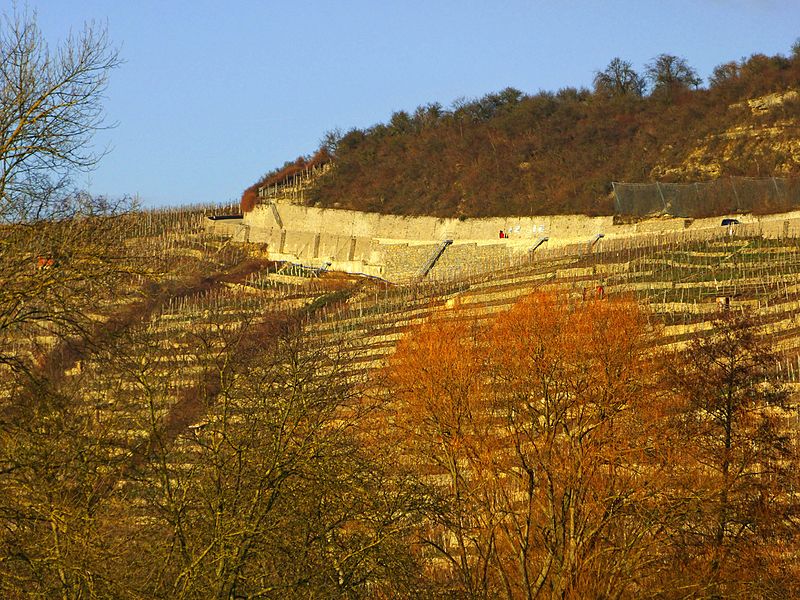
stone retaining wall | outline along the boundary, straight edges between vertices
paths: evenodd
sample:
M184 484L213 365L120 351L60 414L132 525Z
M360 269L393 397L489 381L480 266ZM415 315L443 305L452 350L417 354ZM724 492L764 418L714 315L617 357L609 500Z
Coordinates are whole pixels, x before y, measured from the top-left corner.
M483 264L488 268L521 259L544 235L549 238L546 248L586 243L586 249L599 233L605 237L600 243L627 238L720 235L722 217L700 219L656 218L635 223L614 225L612 217L590 217L582 215L566 215L531 217L500 217L464 220L429 217L409 217L343 210L308 207L279 201L275 204L258 206L239 223L209 222L209 230L234 237L238 241L267 244L270 257L317 266L330 261L332 269L363 273L396 281L412 279L445 238L453 240L432 271L431 276L444 276L476 272ZM800 235L800 211L791 213L764 216L740 215L741 229L757 229L765 236ZM500 230L511 237L499 239Z
M333 209L323 209L278 202L274 205L285 228L299 231L322 232L345 236L402 240L481 239L498 239L500 230L505 232L512 231L512 237L531 239L543 235L557 235L561 237L571 237L590 236L612 228L613 217L590 217L579 215L532 217L500 217L481 219L447 219L431 217L409 217ZM279 226L274 209L269 205L261 205L245 215L244 220L249 226L268 229Z

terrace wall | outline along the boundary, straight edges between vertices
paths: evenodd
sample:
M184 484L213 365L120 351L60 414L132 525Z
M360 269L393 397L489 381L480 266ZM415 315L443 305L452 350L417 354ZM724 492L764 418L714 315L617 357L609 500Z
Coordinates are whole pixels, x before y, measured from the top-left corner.
M295 231L323 232L346 236L400 240L483 239L499 239L499 230L508 231L514 229L512 237L532 239L542 235L556 235L560 237L589 236L609 230L612 226L613 217L590 217L579 215L532 217L500 217L464 220L429 217L411 217L333 209L324 209L277 202L274 209L269 205L261 205L245 215L245 222L253 228L269 229L281 225ZM276 219L276 209L281 222Z
M496 266L525 255L543 235L549 237L547 248L578 244L587 244L601 232L607 240L629 238L719 235L721 217L700 219L656 218L629 224L614 224L613 217L590 217L582 215L568 215L525 217L500 217L461 220L430 217L411 217L302 206L280 201L273 204L260 205L246 215L234 233L244 241L266 244L272 258L305 263L314 266L330 262L333 269L364 273L397 281L413 278L444 238L454 240L435 267L431 275L474 271L481 264ZM757 229L766 237L800 236L800 212L757 217L752 215L736 216L743 224L742 229ZM508 239L499 239L500 230L511 235ZM211 224L218 233L222 233L220 226Z

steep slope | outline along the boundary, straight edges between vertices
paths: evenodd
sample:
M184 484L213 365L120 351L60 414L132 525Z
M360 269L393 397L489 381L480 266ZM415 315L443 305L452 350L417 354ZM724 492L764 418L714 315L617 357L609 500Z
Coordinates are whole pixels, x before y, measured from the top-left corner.
M697 140L695 147L683 149L683 159L664 160L653 168L652 175L659 178L676 177L680 178L713 179L728 174L744 174L756 176L780 176L796 174L800 163L800 94L796 89L777 92L728 105L731 121L723 130L711 132L703 139Z

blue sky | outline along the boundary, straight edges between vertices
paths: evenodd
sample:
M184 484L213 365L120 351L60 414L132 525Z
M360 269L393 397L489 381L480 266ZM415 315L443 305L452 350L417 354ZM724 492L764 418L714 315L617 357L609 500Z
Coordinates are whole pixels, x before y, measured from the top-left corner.
M570 86L590 86L594 73L618 55L640 69L656 55L664 52L683 56L706 79L715 65L756 53L787 54L800 35L800 0L551 0L390 0L218 1L196 0L27 0L27 7L36 11L40 25L52 46L91 19L107 24L111 39L119 46L125 63L113 73L106 100L108 120L118 126L97 136L97 143L112 150L82 184L95 194L138 195L147 206L236 201L243 190L270 169L316 149L326 130L368 126L388 119L392 112L436 101L448 106L459 97L474 98L511 86L530 93Z

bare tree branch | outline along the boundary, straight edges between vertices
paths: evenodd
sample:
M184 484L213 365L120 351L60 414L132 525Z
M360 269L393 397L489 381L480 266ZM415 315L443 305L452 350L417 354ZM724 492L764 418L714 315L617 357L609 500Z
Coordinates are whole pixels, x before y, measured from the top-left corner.
M36 23L36 15L16 12L3 16L0 22L0 219L9 222L70 216L78 207L74 202L64 201L72 195L69 189L71 173L92 169L104 153L96 151L92 143L94 133L105 126L102 102L110 71L120 64L119 52L110 44L106 28L88 23L80 34L69 37L52 52Z

